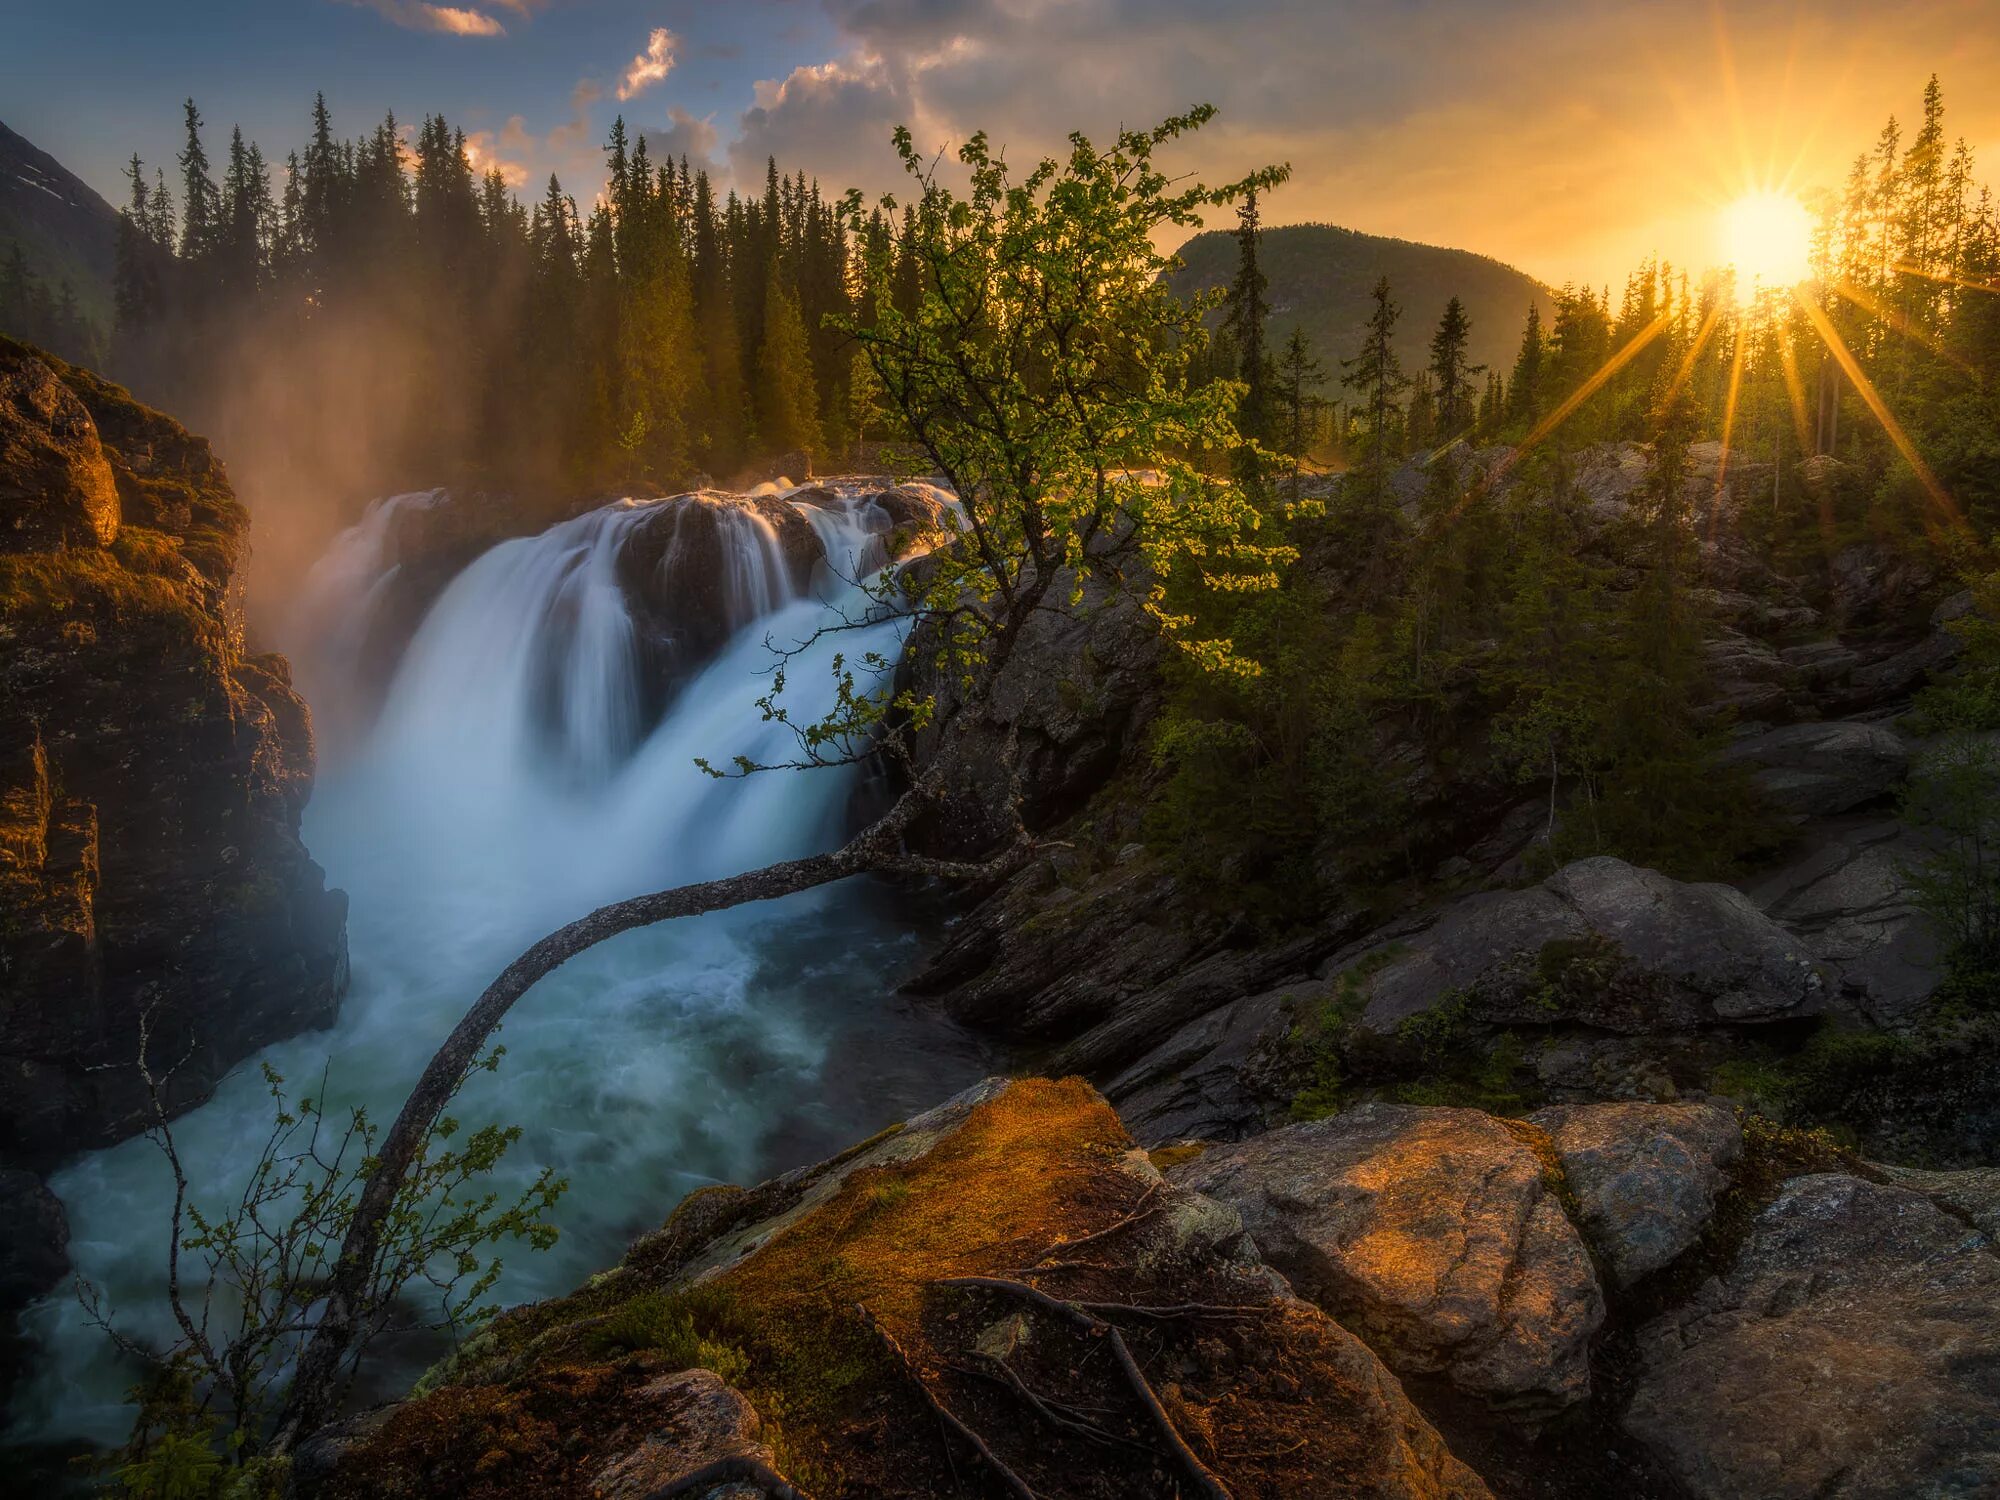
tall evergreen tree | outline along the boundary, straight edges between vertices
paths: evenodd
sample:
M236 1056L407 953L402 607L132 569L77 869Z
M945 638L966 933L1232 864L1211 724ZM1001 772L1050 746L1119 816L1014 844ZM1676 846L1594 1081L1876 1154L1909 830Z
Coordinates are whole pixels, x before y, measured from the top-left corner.
M1471 323L1458 296L1450 298L1431 341L1429 370L1437 436L1440 441L1455 441L1468 435L1474 425L1476 414L1473 378L1486 370L1484 365L1470 362L1468 351Z
M1380 278L1371 295L1373 305L1360 351L1343 362L1342 384L1357 393L1365 435L1365 461L1372 470L1374 495L1378 502L1383 497L1395 426L1401 414L1397 399L1410 383L1402 369L1394 347L1394 330L1401 310L1393 300L1387 276Z
M1260 265L1261 220L1257 192L1249 191L1238 211L1238 266L1225 302L1225 327L1231 336L1238 356L1237 376L1246 387L1237 416L1238 429L1252 438L1267 439L1271 436L1270 388L1273 372L1266 341L1266 327L1269 313L1268 280Z
M802 451L811 462L822 450L817 397L806 332L795 297L774 258L767 273L763 322L764 334L757 361L757 403L758 435L767 451L780 455Z

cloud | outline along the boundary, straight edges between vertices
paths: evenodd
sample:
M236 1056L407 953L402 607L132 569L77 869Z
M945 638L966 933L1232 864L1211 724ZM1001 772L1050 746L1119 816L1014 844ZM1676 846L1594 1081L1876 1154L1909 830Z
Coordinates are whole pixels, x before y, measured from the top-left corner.
M506 34L504 25L494 16L477 9L430 3L425 0L345 0L345 3L362 5L402 28L466 37L498 37ZM533 0L494 0L525 16Z
M491 131L482 130L468 134L465 139L465 156L474 173L482 176L489 171L497 171L509 189L518 191L527 185L530 175L528 165L512 158L508 153L531 140L519 115L511 117L498 135Z
M674 33L663 27L651 30L646 49L635 56L623 75L616 91L618 100L628 100L667 77L675 64L678 40Z
M713 178L719 165L716 153L720 138L714 115L697 117L676 105L669 110L669 126L664 129L644 129L641 133L649 154L656 160L686 157L694 167L709 171Z
M1099 140L1209 101L1220 107L1216 124L1171 147L1172 168L1220 182L1270 162L1292 162L1295 176L1267 202L1267 223L1322 221L1498 255L1545 279L1619 280L1639 258L1656 251L1699 267L1716 204L1772 163L1801 187L1834 182L1891 110L1907 117L1929 71L1939 69L1955 125L1976 140L2000 138L2000 97L1980 87L2000 66L2000 22L1967 23L1963 0L1911 0L1905 16L1849 0L1733 0L1706 24L1671 26L1667 0L1579 8L1562 0L1239 0L1220 8L1211 0L821 0L841 39L821 63L760 82L727 147L738 185L756 184L767 152L836 186L901 187L886 136L905 123L928 152L982 129L1023 168L1076 128ZM1494 56L1532 58L1533 66L1495 70Z

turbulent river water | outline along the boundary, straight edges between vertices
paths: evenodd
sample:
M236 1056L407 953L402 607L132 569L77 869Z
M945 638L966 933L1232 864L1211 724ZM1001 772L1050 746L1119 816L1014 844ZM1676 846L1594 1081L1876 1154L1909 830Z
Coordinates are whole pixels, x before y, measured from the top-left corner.
M782 759L793 742L755 708L773 660L769 643L798 641L859 596L847 579L880 565L879 518L852 493L832 503L796 500L830 561L802 591L787 576L770 527L752 508L717 500L725 576L716 594L736 631L649 724L645 657L616 572L620 550L648 512L647 502L620 502L490 550L457 577L422 619L365 734L325 734L319 780L303 836L333 884L349 891L352 985L336 1027L270 1047L261 1057L297 1088L325 1095L332 1110L361 1103L385 1123L437 1043L490 978L541 933L609 900L828 848L843 834L855 771L774 772L718 782L696 769L695 757ZM503 1065L468 1085L457 1114L523 1126L499 1185L523 1187L543 1165L570 1179L553 1252L512 1248L495 1295L508 1302L560 1293L609 1263L695 1185L759 1179L871 1132L973 1079L989 1061L968 1037L896 999L893 977L914 958L925 921L886 891L854 883L624 936L573 961L530 992L505 1023ZM153 1145L135 1139L70 1163L51 1180L69 1212L76 1270L104 1290L123 1327L164 1342L171 1331L161 1293L169 1179ZM40 1351L15 1404L17 1439L119 1441L130 1425L123 1394L132 1374L66 1291L32 1309L25 1322ZM415 494L381 502L337 543L303 593L303 638L290 643L301 688L327 723L351 710L357 645L386 581L383 539L397 509L438 500ZM233 1191L271 1120L271 1103L255 1059L174 1128L200 1196L216 1203ZM818 646L789 668L787 697L801 720L832 702L831 652L896 651L899 624L888 620Z

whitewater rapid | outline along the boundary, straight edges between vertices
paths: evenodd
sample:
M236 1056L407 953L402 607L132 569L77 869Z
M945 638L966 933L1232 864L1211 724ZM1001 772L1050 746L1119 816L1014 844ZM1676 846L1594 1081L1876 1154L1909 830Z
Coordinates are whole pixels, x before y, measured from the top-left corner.
M806 641L820 624L868 603L848 580L882 565L879 519L845 497L838 506L801 506L832 563L798 591L755 509L714 500L728 545L722 603L736 634L649 725L637 630L616 576L618 554L651 505L623 501L488 551L460 573L422 619L370 728L325 761L302 831L331 884L348 890L352 985L335 1028L285 1041L233 1071L211 1102L174 1123L175 1137L206 1202L235 1190L272 1117L259 1059L314 1095L326 1066L329 1114L360 1103L385 1125L437 1043L490 978L539 935L610 900L830 848L842 837L859 773L851 769L713 779L694 763L789 759L791 734L758 712L776 644ZM888 892L855 883L624 936L571 961L520 1001L498 1037L507 1053L498 1073L475 1075L454 1111L471 1126L492 1119L524 1128L496 1186L520 1190L545 1166L570 1179L553 1252L508 1245L496 1298L510 1303L562 1293L609 1263L696 1185L754 1181L879 1129L974 1078L989 1061L965 1036L895 999L893 977L915 957L921 923ZM121 1326L164 1343L171 1330L161 1293L169 1182L156 1148L141 1138L75 1160L50 1180L69 1213L75 1269L106 1292ZM433 492L384 501L338 542L306 589L293 656L304 695L329 718L356 713L355 656L389 576L383 538L397 508L445 503ZM15 1403L17 1438L119 1442L130 1427L130 1372L65 1291L25 1315L41 1352ZM789 666L787 700L802 721L832 705L831 654L897 653L902 624L885 618L858 632L824 640Z

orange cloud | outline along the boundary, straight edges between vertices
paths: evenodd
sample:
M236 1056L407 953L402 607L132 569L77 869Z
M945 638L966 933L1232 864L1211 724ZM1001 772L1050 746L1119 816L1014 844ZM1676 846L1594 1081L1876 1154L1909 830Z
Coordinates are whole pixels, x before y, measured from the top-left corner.
M647 88L665 79L675 64L678 38L666 28L656 28L651 31L646 49L634 57L617 88L617 98L622 101L631 99Z
M499 20L484 11L469 8L429 3L425 0L346 0L346 3L364 5L399 27L457 36L476 37L496 37L505 35L505 28ZM526 6L532 0L496 0L521 14L528 14Z

